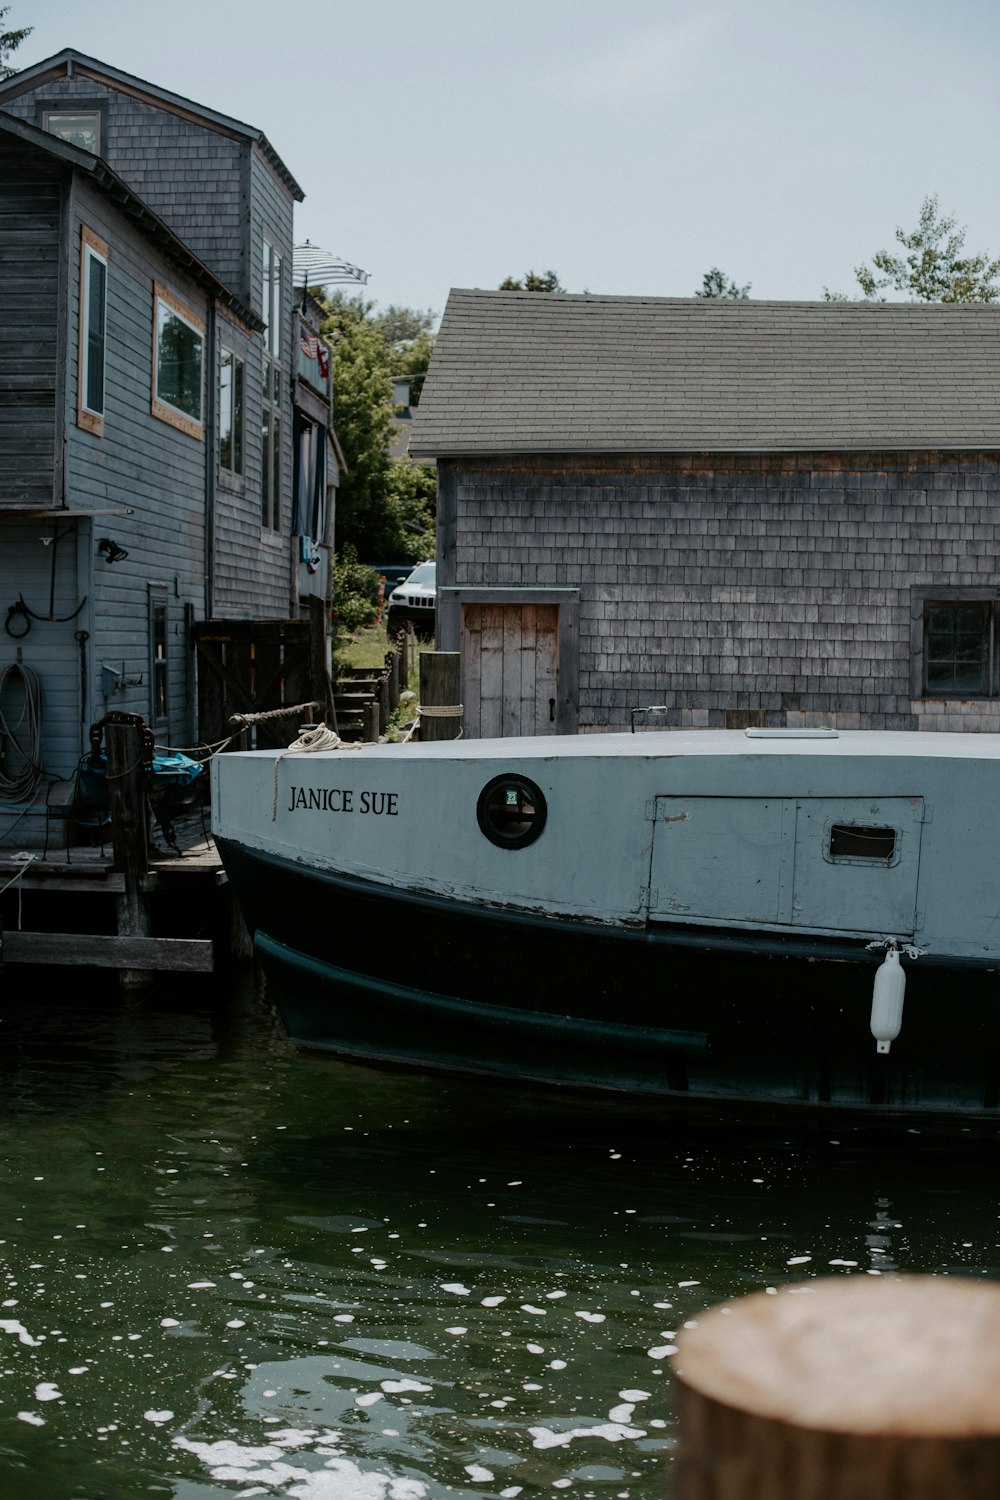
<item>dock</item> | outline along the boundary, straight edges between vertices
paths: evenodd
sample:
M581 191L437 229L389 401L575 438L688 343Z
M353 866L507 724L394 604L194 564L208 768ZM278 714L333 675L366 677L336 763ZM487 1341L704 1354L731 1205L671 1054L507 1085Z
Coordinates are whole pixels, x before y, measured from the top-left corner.
M124 988L146 985L155 971L210 972L215 968L215 937L204 936L207 921L228 897L226 873L208 829L207 810L188 813L172 825L173 849L162 849L151 834L145 797L139 721L106 724L110 821L107 846L0 851L0 962L17 964L86 965L118 969ZM58 930L59 925L76 928L85 914L86 930ZM232 928L239 937L238 913L231 913ZM81 898L88 898L86 914L80 912Z

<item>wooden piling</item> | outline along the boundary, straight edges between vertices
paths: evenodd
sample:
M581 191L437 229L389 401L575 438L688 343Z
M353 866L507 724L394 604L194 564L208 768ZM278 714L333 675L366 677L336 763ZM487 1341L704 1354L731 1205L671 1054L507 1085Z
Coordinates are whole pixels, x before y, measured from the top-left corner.
M142 731L137 722L109 723L105 726L108 791L115 870L124 875L124 891L116 897L118 936L128 938L146 938L152 935L148 901L141 885L148 871L148 845ZM152 982L151 970L122 967L119 980L124 989L142 989Z
M462 725L460 711L460 652L427 652L420 655L420 738L422 742L450 740L459 737Z
M379 738L379 701L373 698L370 702L365 702L363 710L363 728L362 737L364 742L375 743Z
M900 1278L856 1276L799 1283L771 1295L762 1292L710 1311L681 1332L674 1367L679 1390L678 1500L994 1500L1000 1492L1000 1288L958 1277L905 1276Z

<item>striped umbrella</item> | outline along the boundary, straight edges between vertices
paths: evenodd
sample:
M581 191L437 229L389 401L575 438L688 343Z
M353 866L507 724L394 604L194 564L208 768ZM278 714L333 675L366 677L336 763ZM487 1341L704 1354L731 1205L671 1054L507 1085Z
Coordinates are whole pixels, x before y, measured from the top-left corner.
M295 287L326 286L336 283L347 283L366 284L369 273L347 262L334 254L314 245L308 239L304 244L295 246L293 254L293 274Z

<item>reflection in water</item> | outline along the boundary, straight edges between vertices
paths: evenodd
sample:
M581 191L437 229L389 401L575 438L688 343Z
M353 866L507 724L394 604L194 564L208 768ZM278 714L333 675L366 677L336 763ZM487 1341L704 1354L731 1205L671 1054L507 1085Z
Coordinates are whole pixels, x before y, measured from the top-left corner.
M673 1442L670 1366L677 1330L717 1300L804 1277L919 1271L998 1275L994 1140L963 1128L944 1138L899 1125L870 1136L853 1124L700 1118L373 1070L296 1057L252 989L185 982L134 1004L105 983L72 995L4 975L0 1176L0 1475L5 1496L114 1500L150 1493L188 1500L251 1494L349 1500L532 1495L555 1488L585 1497L661 1497Z

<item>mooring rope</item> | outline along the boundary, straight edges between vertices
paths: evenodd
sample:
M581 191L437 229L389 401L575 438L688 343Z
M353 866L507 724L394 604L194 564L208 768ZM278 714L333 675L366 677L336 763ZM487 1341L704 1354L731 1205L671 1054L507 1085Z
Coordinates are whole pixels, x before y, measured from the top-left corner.
M272 710L255 713L230 715L229 722L245 728L249 727L256 723L290 717L321 706L319 702L314 701Z
M274 771L274 794L272 812L272 822L276 821L278 798L279 765L285 756L296 753L304 753L335 749L360 749L360 742L344 742L336 732L329 729L324 723L303 731L298 738L275 758Z
M14 861L21 863L22 867L0 888L0 895L4 894L8 889L16 883L22 881L24 875L30 864L38 859L37 855L22 851L13 856ZM17 925L20 932L22 924L22 910L23 886L18 885L18 906Z

